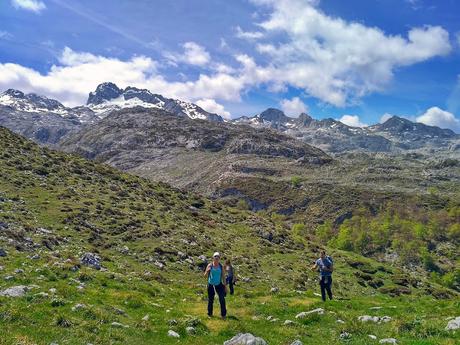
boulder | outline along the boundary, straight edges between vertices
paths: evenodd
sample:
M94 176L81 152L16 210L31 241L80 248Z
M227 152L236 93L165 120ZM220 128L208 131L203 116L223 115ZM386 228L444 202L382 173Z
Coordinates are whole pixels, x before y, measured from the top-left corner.
M80 263L83 265L89 266L94 268L95 269L100 270L101 268L100 260L101 260L99 256L93 253L87 252L89 253L85 253L80 259Z
M25 295L28 290L29 292L29 287L20 285L21 286L16 286L8 288L2 291L0 291L0 296L11 297L21 297Z
M363 315L358 317L358 320L362 322L370 322L379 323L383 322L385 323L391 321L392 319L391 317L387 316L380 317L376 316Z
M240 333L235 336L229 340L225 341L223 345L267 345L266 341L249 333L245 333L245 334Z
M373 340L377 340L377 336L373 335L368 335L369 338Z
M168 332L168 336L171 337L176 338L180 338L180 335L176 332L172 330L169 330Z
M394 338L384 338L386 339L381 339L379 342L379 344L396 344L398 343L396 339Z
M449 321L445 329L446 330L456 330L460 329L460 316L456 317L456 318Z
M129 326L122 324L118 322L112 322L111 325L112 327L117 328L129 328Z
M300 340L296 340L292 343L290 344L292 345L303 345L303 344Z
M190 326L189 326L185 328L187 329L186 330L187 334L191 335L196 334L196 329L194 327Z

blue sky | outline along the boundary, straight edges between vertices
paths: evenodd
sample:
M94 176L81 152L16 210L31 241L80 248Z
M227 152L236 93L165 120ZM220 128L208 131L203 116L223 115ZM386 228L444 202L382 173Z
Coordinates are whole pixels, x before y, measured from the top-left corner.
M460 3L455 0L231 0L124 0L114 1L98 0L1 0L0 5L0 89L14 88L46 95L71 106L84 103L88 94L102 81L113 81L123 88L129 85L147 88L156 93L195 102L206 109L230 117L256 114L268 107L282 108L293 117L304 111L316 118L333 117L355 125L377 123L384 114L399 115L430 124L460 130Z

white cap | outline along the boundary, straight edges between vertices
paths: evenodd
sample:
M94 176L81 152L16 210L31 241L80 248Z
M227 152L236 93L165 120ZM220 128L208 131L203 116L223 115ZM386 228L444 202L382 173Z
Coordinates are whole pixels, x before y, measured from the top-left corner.
M213 254L213 258L217 256L220 257L220 253L219 252L216 252Z

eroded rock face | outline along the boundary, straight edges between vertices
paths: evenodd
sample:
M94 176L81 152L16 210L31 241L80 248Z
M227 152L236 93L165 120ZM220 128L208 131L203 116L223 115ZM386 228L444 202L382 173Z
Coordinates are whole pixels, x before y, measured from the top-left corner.
M224 342L224 345L267 345L266 341L263 339L255 336L249 333L248 333L243 334L241 333L230 339Z

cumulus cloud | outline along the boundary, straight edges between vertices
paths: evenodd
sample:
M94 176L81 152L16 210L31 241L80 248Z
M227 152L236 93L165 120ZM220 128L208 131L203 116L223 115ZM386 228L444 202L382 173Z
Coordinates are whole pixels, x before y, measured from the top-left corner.
M239 101L241 92L250 85L254 85L265 78L263 71L258 70L254 60L244 54L234 57L240 66L231 73L216 72L209 74L200 74L195 80L177 81L168 81L157 70L158 62L146 56L135 56L127 60L97 55L85 52L78 52L66 47L61 54L57 63L43 74L33 69L12 63L0 63L0 89L14 88L29 92L36 92L59 100L69 106L80 105L86 101L88 93L96 88L98 84L108 81L112 81L120 87L133 86L145 88L168 97L177 98L188 101L196 101L202 99L209 99Z
M223 105L222 105L218 103L213 99L205 98L207 99L201 99L195 102L196 104L208 112L217 114L227 119L231 119L231 115L230 112L226 111Z
M308 109L305 103L298 97L295 97L290 100L288 99L283 99L280 103L282 109L285 114L289 116L298 116L302 113L307 113Z
M453 130L459 133L460 131L460 120L453 114L447 111L443 110L438 107L431 107L423 114L417 117L416 120L418 122L433 126L437 126L441 128L448 128Z
M258 39L264 37L264 35L262 32L258 31L250 32L252 31L243 31L240 26L237 26L236 29L236 37L248 40L253 40Z
M9 40L13 38L13 35L10 33L9 32L0 30L0 40Z
M303 89L309 94L325 102L338 106L342 106L369 93L381 90L392 79L394 71L397 67L411 65L434 57L448 54L451 50L448 32L439 26L428 26L409 29L406 37L398 35L387 35L382 30L355 22L348 22L339 18L328 16L317 8L318 1L294 0L251 0L257 5L268 7L271 12L267 19L257 24L272 40L268 42L262 38L257 41L257 51L270 57L271 63L266 68L270 76L270 82L282 88L283 84Z
M18 9L22 9L38 13L45 9L46 9L46 5L42 1L36 0L11 0L11 4L16 8Z
M386 113L382 115L379 121L379 123L384 123L388 120L394 116L394 115L387 113Z
M180 62L198 66L203 66L209 63L211 59L210 55L205 48L194 42L190 41L183 44L182 46L184 50L182 54L171 53L169 52L164 54L166 58L176 65Z
M369 126L361 121L358 115L344 115L338 120L341 122L349 126L356 127L364 127Z

